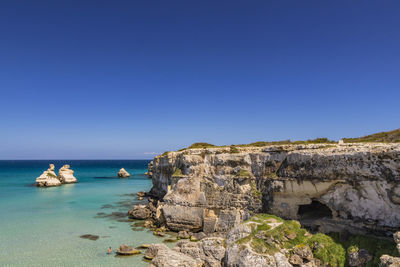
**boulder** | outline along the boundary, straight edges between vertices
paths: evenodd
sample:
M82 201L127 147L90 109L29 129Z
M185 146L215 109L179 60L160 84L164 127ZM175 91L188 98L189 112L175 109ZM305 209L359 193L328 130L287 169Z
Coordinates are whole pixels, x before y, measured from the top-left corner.
M77 179L73 176L74 172L71 168L70 170L70 165L67 164L67 165L62 166L59 171L58 178L59 179L61 183L76 183L77 181Z
M191 235L189 232L185 231L179 231L178 234L178 239L189 239Z
M130 218L144 220L152 217L152 213L148 205L134 205L132 209L128 211L128 215Z
M126 178L131 176L130 175L124 168L121 168L118 173L118 177L122 178Z
M394 239L395 243L396 241L397 247L397 248L400 254L400 231L399 231L397 232L393 235Z
M145 256L146 259L152 259L148 267L174 267L178 266L191 267L198 267L202 266L202 262L198 262L191 257L177 251L173 250L169 248L163 244L152 244L147 250Z
M387 255L382 255L380 258L381 262L380 267L400 267L400 257L395 257ZM400 230L393 235L393 238L396 243L400 254Z
M380 267L399 267L400 265L400 257L394 257L387 255L382 255L380 258L381 262Z
M349 253L349 266L361 267L367 265L365 264L373 259L373 256L369 254L367 250L363 249L359 249L358 251L353 251Z
M58 186L62 184L61 183L56 174L54 171L55 167L54 164L50 164L48 169L45 171L37 178L36 179L37 186L44 187Z
M183 240L178 242L174 250L185 254L193 258L198 262L203 262L204 266L211 267L220 267L222 259L225 255L225 246L224 248L225 243L224 239L219 237L207 237L198 242L191 242L187 240Z
M117 254L122 255L132 255L139 254L142 253L138 250L132 247L125 244L122 244L117 250Z

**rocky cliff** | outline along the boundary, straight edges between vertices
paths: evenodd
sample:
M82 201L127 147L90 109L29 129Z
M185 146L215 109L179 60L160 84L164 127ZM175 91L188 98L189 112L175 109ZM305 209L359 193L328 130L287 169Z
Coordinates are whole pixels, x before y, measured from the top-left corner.
M150 194L160 200L154 212L154 218L159 222L176 231L182 230L201 231L208 233L227 231L240 222L250 217L253 213L266 212L288 219L298 219L305 225L313 226L320 231L338 231L344 229L357 233L373 232L382 233L394 231L400 227L400 144L367 143L369 144L343 144L273 145L262 147L222 147L199 149L185 149L181 151L164 153L154 159L149 170L152 175L153 187Z

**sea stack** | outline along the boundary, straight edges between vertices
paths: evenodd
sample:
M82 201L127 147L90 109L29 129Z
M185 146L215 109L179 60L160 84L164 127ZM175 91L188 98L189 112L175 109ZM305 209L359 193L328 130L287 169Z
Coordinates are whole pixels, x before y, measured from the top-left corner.
M57 186L61 185L61 183L57 178L57 176L55 172L54 173L55 168L54 164L50 164L48 169L41 174L36 180L37 186L44 187Z
M131 176L130 175L124 168L121 168L118 173L118 177L122 178L126 178Z
M71 168L70 170L70 165L66 164L68 165L64 165L59 171L58 178L62 183L76 183L77 181L77 179L73 176L74 172Z

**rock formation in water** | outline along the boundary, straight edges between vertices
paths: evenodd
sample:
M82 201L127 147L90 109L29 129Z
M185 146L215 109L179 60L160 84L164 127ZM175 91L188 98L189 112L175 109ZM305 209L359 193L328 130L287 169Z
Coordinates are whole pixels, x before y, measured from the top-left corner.
M122 178L126 178L131 176L130 175L124 168L121 168L118 173L118 177Z
M70 165L65 165L59 169L58 179L62 182L60 183L76 183L77 181L77 179L73 176L74 172L71 168L70 170Z
M54 172L55 168L54 164L50 164L48 169L41 174L36 180L37 185L41 187L46 187L57 186L61 185L61 183L57 177L56 173Z
M342 143L340 144L272 145L261 147L238 146L197 149L185 149L181 151L164 153L154 159L151 168L153 187L149 194L160 201L153 210L153 217L157 223L165 225L173 231L187 230L192 231L203 231L207 233L226 232L255 213L263 212L273 214L286 219L295 219L322 232L346 230L355 233L382 233L393 232L400 227L400 144L367 143L355 144Z

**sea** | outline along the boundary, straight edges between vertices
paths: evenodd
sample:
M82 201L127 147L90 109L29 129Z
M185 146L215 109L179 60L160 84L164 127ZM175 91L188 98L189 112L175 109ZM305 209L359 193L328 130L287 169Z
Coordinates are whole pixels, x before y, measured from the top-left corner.
M147 266L148 262L143 259L143 254L131 256L118 256L114 252L122 243L136 247L144 243L161 243L165 239L153 235L151 231L141 226L141 221L131 220L126 215L127 211L135 204L146 201L140 201L136 195L137 191L149 191L152 185L151 180L145 174L149 160L24 160L6 161L2 160L0 164L0 266ZM62 165L69 164L74 171L74 176L78 179L78 183L46 188L35 187L35 180L43 171L47 170L50 163L56 164L56 173ZM131 174L131 178L118 178L117 173L120 168L124 168ZM108 247L112 248L113 254L106 254ZM92 239L81 237L89 234Z

